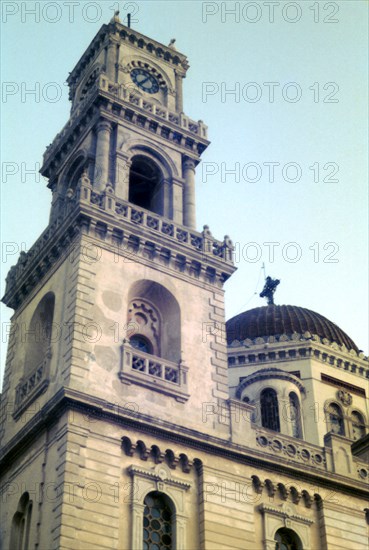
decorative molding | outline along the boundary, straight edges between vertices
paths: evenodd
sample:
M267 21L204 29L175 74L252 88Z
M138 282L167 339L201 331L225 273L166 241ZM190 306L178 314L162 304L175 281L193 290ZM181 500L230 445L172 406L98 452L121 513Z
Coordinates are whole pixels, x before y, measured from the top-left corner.
M187 378L188 368L180 362L178 364L136 349L131 346L127 340L121 345L121 369L118 375L120 380L124 383L129 385L134 383L165 394L173 397L180 402L184 402L189 399Z
M179 145L196 159L209 145L207 138L207 126L201 121L193 121L183 113L179 113L172 111L154 101L139 95L136 91L117 83L110 82L105 74L101 73L91 85L82 100L74 108L68 121L45 151L43 159L43 165L40 171L43 175L52 179L71 151L75 150L76 142L81 139L84 132L91 130L97 118L103 116L105 120L118 125L122 119L127 123L142 127L143 119L153 134Z
M256 441L258 446L262 448L264 452L271 453L275 455L285 455L290 460L303 464L316 467L325 470L327 469L327 464L324 447L320 447L309 444L301 440L283 435L277 432L272 432L265 429L258 428L256 431Z
M246 377L242 377L236 391L236 396L239 400L241 398L243 390L247 387L259 381L265 380L269 380L278 379L285 380L291 382L296 385L301 393L305 393L305 388L301 381L297 377L290 373L281 370L277 368L265 368L261 370L251 374Z
M156 445L147 446L144 441L140 440L135 443L134 444L128 436L122 436L122 448L127 456L133 456L137 453L142 461L146 461L150 459L156 464L160 464L164 462L173 470L179 465L184 473L190 473L192 469L194 462L188 458L187 454L181 453L177 456L171 448L163 451Z
M151 262L184 274L194 280L199 280L222 287L224 283L236 269L233 263L233 251L231 243L213 240L210 249L202 234L168 220L151 212L140 209L127 202L116 202L114 197L109 191L99 194L93 191L90 185L85 184L82 177L80 187L73 197L69 200L64 219L59 218L45 230L27 254L22 252L16 265L11 267L6 279L6 290L2 302L16 310L30 292L52 267L59 258L70 253L72 241L80 234L89 235L98 241L122 256ZM142 235L142 226L151 230ZM98 223L100 231L94 231ZM202 249L206 244L207 250Z
M348 392L344 390L338 390L337 393L337 397L341 402L343 405L347 407L351 405L353 400L352 395Z
M158 425L157 420L151 416L120 408L101 399L70 388L63 387L19 430L11 440L5 442L0 452L0 466L6 468L19 452L24 451L40 433L47 426L53 425L62 414L69 409L85 415L91 415L95 419L105 419L115 422L124 429L131 428L145 434L149 437L158 437L198 452L202 451L212 456L222 457L240 464L247 464L259 471L263 468L272 468L280 474L289 476L292 484L296 486L303 478L304 482L319 486L325 489L335 491L340 490L342 494L366 498L367 494L367 483L353 475L338 475L330 468L328 477L325 472L310 467L298 468L283 457L275 457L262 453L252 446L236 445L229 441L177 425L164 420Z
M141 468L131 465L128 469L129 474L133 477L134 476L140 476L140 477L155 481L157 484L170 485L178 487L182 489L187 490L191 488L192 484L181 480L172 476L169 469L165 465L161 464L154 467L154 469L152 470ZM160 492L164 492L163 490Z
M311 550L310 541L310 528L315 522L309 518L296 513L294 504L284 503L279 506L273 506L266 504L261 504L258 508L263 517L263 525L264 537L263 542L265 550L275 550L276 546L275 535L279 529L286 528L293 530L300 539L304 550Z

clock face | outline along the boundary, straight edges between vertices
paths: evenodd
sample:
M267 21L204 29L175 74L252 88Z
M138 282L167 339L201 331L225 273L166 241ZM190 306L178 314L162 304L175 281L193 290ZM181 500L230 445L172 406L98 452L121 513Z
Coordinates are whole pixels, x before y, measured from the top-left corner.
M134 83L143 90L148 93L153 94L159 92L159 86L158 82L154 76L149 72L145 70L141 69L135 69L131 71L131 77Z

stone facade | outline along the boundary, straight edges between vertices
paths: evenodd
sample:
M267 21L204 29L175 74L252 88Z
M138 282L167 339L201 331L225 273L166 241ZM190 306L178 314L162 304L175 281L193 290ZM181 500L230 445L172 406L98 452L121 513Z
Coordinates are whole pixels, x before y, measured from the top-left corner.
M223 284L234 272L231 239L216 240L206 225L201 233L195 229L195 169L208 143L205 123L192 121L183 113L182 82L188 67L185 56L122 25L117 17L102 27L68 78L72 108L70 120L46 151L42 172L49 180L53 196L49 226L8 275L4 302L14 310L2 396L2 523L1 541L3 549L120 549L168 548L180 550L272 549L288 547L307 550L368 549L368 467L369 365L364 355L313 334L289 334L230 341L227 349ZM264 425L263 390L274 390L279 408L278 430Z

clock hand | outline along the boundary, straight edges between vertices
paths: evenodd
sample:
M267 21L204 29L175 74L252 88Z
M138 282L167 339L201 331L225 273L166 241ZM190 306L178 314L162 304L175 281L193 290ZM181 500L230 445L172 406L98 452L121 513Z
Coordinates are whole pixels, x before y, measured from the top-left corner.
M149 79L150 81L150 77L146 77L145 79L140 81L141 86L142 85L145 84Z

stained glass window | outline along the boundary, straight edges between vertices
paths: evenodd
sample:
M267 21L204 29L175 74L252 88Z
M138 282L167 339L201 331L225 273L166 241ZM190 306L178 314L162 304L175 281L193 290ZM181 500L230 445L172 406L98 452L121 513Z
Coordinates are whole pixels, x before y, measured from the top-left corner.
M173 522L172 520L173 514L166 497L160 493L156 492L152 492L147 495L144 502L145 506L144 510L143 527L143 550L175 550L173 544Z
M260 398L261 414L262 426L269 429L279 432L280 430L280 422L279 415L278 400L277 395L275 390L269 388L262 391Z

